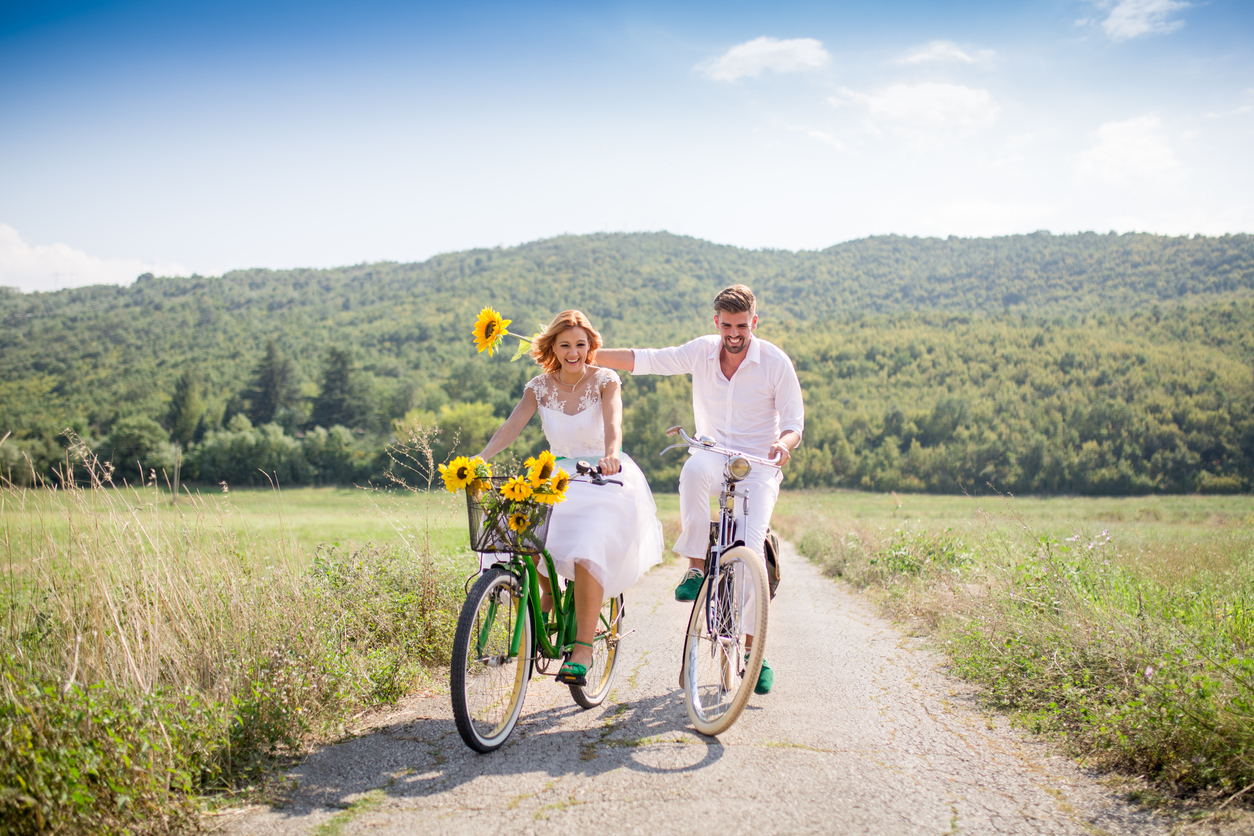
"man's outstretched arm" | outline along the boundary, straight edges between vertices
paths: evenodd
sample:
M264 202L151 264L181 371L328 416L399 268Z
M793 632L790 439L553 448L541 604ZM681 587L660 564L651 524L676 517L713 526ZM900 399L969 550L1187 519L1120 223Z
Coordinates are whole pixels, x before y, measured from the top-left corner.
M613 348L602 348L597 350L596 357L596 364L607 368L630 372L634 372L635 364L633 349Z

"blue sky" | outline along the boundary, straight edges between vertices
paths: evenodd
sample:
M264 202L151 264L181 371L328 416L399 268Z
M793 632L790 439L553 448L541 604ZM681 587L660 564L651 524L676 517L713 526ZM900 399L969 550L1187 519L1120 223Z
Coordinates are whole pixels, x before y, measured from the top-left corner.
M871 234L994 236L1040 229L1222 234L1254 230L1254 3L1169 0L1062 0L1032 3L683 3L652 4L188 3L94 2L0 4L0 283L29 290L132 279L140 272L211 275L241 267L331 266L381 260L409 261L459 249L508 245L565 233L662 230L753 248L815 249Z

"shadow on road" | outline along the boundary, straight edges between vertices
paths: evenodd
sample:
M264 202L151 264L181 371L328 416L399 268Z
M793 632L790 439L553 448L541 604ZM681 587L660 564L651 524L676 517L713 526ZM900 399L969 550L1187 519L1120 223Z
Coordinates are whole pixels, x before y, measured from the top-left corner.
M725 751L719 740L698 734L689 727L680 692L675 690L663 695L625 702L610 702L588 713L570 704L525 713L509 742L497 752L481 756L464 745L451 718L420 718L389 726L321 750L287 773L294 786L275 806L276 810L297 817L317 808L343 808L365 791L380 790L393 797L421 797L453 791L475 779L490 778L487 786L515 788L520 798L536 791L539 778L592 777L621 768L655 775L695 773L720 761Z

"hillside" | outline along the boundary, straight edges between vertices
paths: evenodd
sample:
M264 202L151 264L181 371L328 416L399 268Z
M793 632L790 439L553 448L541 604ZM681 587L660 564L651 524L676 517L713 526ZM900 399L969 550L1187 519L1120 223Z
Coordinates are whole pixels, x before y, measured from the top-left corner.
M1240 409L1250 401L1254 236L1172 238L1148 235L1029 235L990 239L871 237L816 252L751 251L660 233L560 237L516 247L448 254L417 264L384 263L326 270L242 270L216 278L145 278L128 287L94 287L43 294L0 293L0 432L15 431L5 456L20 448L47 463L58 458L56 436L66 425L99 442L130 417L172 422L170 403L180 377L195 391L196 422L180 439L190 447L240 413L253 414L258 365L270 342L291 367L283 412L260 410L293 437L313 429L320 396L325 394L329 348L337 348L353 409L333 414L354 430L357 468L293 470L294 478L360 478L373 454L403 415L455 422L471 437L507 413L531 368L475 356L466 335L479 307L492 304L528 333L562 307L586 310L611 344L664 345L707 330L711 295L727 284L744 281L760 293L764 336L787 344L802 371L816 431L807 434L807 456L828 449L805 483L948 490L979 484L983 472L1021 490L1176 490L1197 488L1204 472L1233 489L1247 485L1250 447L1242 438ZM1048 479L1016 477L1021 465L997 467L960 456L928 467L944 476L910 475L878 452L890 437L908 458L912 445L954 447L956 440L892 431L895 412L917 425L910 410L931 409L965 380L958 420L974 421L1016 402L1037 413L1040 400L1088 383L1085 403L1123 395L1136 415L1148 415L1149 399L1185 397L1173 380L1194 367L1212 374L1190 374L1186 389L1223 391L1227 453L1196 452L1180 479L1132 467L1131 476L1086 481L1080 459ZM686 418L682 381L629 381L628 396L666 400L647 413ZM902 377L920 350L931 359L944 342L943 374ZM1005 422L1005 454L1018 461L1025 436ZM879 364L897 350L912 358L889 373ZM1145 445L1128 441L1110 462L1153 457L1123 448ZM1027 386L1060 369L1064 378L1043 391ZM818 430L824 421L863 428L851 433ZM1067 349L1079 339L1086 359L1062 360ZM842 438L863 466L836 457ZM1152 382L1145 391L1124 385L1134 373ZM1130 366L1111 359L1129 353L1146 359ZM972 350L993 340L993 360ZM655 447L641 429L634 449ZM1084 448L1078 434L1062 446ZM671 468L649 468L662 481Z

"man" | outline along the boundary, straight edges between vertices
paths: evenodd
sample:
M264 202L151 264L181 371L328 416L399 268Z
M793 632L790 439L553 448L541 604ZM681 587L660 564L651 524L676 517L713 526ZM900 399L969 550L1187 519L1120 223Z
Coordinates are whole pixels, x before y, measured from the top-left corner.
M745 285L733 285L720 292L714 299L714 322L719 334L700 337L680 346L660 349L599 349L597 364L638 374L692 374L693 402L697 434L710 436L719 444L741 452L778 461L781 468L788 463L793 449L800 443L804 425L804 410L800 386L790 359L780 348L753 335L758 321L755 295ZM689 567L675 591L676 600L693 601L701 586L710 527L709 498L717 495L722 484L724 457L697 451L683 465L679 485L682 532L672 550L689 561ZM741 483L750 493L748 519L738 522L746 544L764 560L764 539L782 479L782 471L759 466ZM773 685L773 671L765 660L754 692L766 694Z

